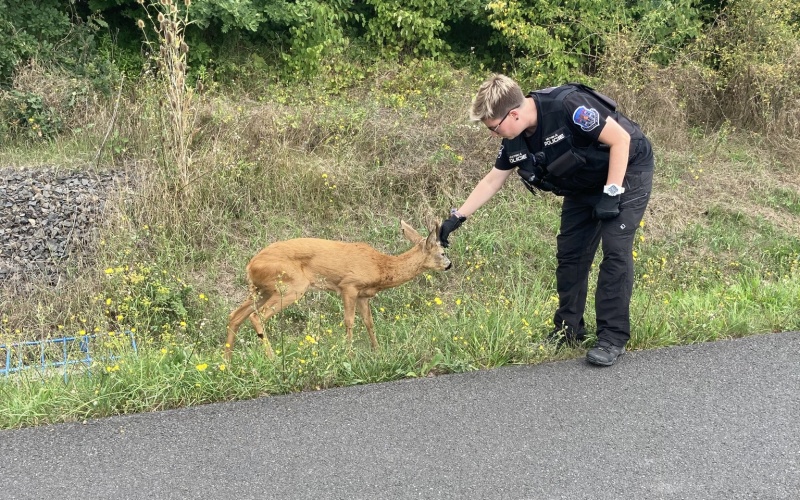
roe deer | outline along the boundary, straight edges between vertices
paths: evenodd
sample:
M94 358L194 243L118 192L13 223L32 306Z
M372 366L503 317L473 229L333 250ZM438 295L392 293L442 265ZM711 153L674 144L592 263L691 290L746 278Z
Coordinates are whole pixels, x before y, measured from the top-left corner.
M367 329L373 350L378 348L369 301L377 292L404 284L428 269L445 270L452 267L439 240L439 223L431 228L428 237L424 238L404 221L400 221L401 230L405 238L414 243L414 247L399 256L383 254L365 243L353 243L311 238L301 238L276 242L261 250L246 266L251 297L229 315L225 356L229 361L236 334L242 322L248 317L263 343L268 357L274 357L271 345L264 334L262 322L300 299L309 288L337 292L342 299L344 307L344 321L348 341L352 342L352 332L356 305Z

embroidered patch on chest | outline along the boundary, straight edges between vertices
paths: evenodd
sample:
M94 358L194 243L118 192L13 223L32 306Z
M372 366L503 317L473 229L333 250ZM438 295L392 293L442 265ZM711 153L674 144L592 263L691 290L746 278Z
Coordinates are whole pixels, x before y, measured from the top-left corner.
M559 142L564 139L565 139L565 135L562 133L558 133L558 132L544 139L544 146L546 147L551 146Z
M519 163L523 161L527 158L527 153L523 152L517 152L519 153L514 153L510 154L508 159L511 164L514 164Z
M599 126L599 114L597 110L593 108L587 108L584 106L580 106L574 111L572 119L575 124L581 127L582 130L588 132Z

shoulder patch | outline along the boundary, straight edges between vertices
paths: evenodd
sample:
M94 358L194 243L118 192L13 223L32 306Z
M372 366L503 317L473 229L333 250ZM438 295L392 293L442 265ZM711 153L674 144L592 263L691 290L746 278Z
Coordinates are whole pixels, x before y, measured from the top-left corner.
M581 104L574 112L572 117L573 121L576 125L580 126L583 131L587 132L592 130L599 126L599 114L597 110L593 108L588 108L582 105Z

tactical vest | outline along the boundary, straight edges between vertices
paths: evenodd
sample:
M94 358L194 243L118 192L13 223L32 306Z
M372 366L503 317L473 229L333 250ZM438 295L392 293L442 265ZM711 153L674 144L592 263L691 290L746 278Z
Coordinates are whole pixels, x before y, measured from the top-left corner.
M558 87L553 87L533 92L529 95L538 103L539 114L537 135L538 144L529 144L535 150L532 155L522 134L511 140L503 139L504 149L511 165L527 171L535 172L554 187L553 192L558 195L568 195L594 192L600 190L607 180L610 146L583 137L573 138L568 115L564 109L563 100L569 93L579 90L590 94L608 108L610 117L619 123L631 134L632 140L643 135L636 124L616 112L616 102L585 85L572 83Z

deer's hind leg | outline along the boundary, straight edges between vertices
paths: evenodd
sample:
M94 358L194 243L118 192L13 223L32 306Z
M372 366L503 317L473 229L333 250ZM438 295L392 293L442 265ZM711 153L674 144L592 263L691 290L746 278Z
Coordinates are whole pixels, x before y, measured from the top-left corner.
M258 298L256 302L252 298L243 302L241 306L232 312L229 316L229 321L227 327L227 335L224 353L225 359L230 363L232 349L234 344L236 335L242 322L249 316L254 308L257 309L267 302L267 298Z
M259 337L262 341L267 357L274 358L274 352L270 342L264 331L263 323L283 309L295 303L301 299L311 284L302 275L290 278L288 273L282 273L280 279L274 284L270 286L268 298L254 311L253 310L249 316L250 321Z

